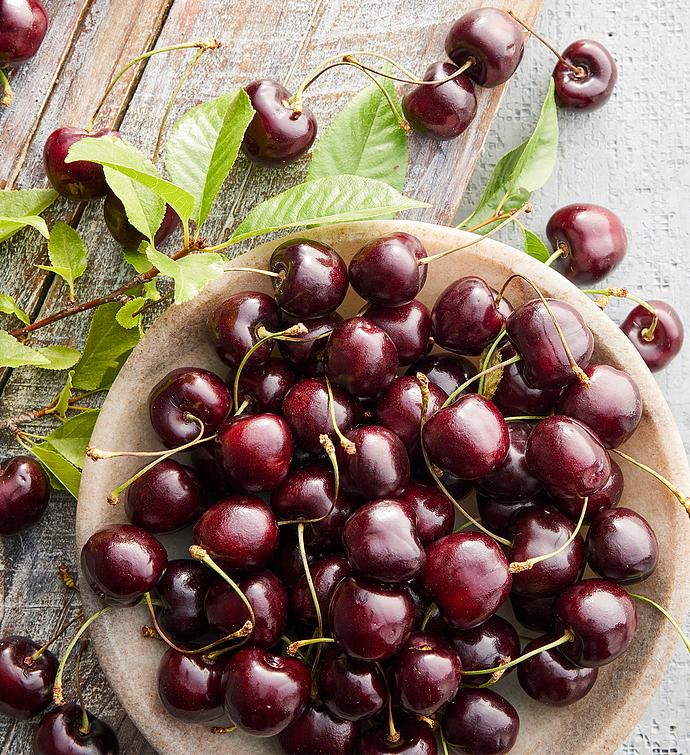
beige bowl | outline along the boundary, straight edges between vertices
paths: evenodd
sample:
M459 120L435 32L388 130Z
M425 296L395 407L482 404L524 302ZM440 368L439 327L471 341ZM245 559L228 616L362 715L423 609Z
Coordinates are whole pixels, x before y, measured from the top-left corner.
M659 685L678 642L674 631L651 607L638 605L639 627L634 643L624 658L601 670L597 684L585 699L566 709L552 709L533 702L518 688L512 673L496 689L510 698L520 712L521 730L514 753L603 753L613 751L626 737ZM650 372L620 329L568 280L519 251L489 238L431 265L427 282L419 298L430 306L450 281L467 274L479 275L497 289L510 273L522 273L551 295L569 302L580 309L597 341L594 359L627 370L638 383L645 405L640 427L624 448L671 479L683 490L690 491L690 475L682 443L672 416ZM243 290L271 291L268 277L242 272L228 273L211 284L193 302L171 308L155 324L133 352L107 396L93 434L92 444L105 449L149 450L161 447L146 418L149 388L174 367L201 366L225 375L227 368L219 362L206 336L206 320L211 310L229 294ZM141 637L140 628L148 620L145 607L113 610L93 626L92 635L100 663L126 711L155 749L167 755L197 753L234 755L280 751L275 742L238 734L212 735L208 726L189 725L166 714L158 699L156 673L163 646ZM623 461L626 485L622 503L642 513L655 528L661 547L660 567L639 589L657 600L680 619L686 614L690 589L690 568L687 551L690 522L674 498L653 480ZM77 511L77 555L90 534L108 523L125 521L123 506L113 507L106 502L107 494L140 466L135 460L86 461ZM347 262L366 241L395 229L416 234L432 254L476 238L455 229L415 222L394 220L357 223L308 231L310 237L332 244ZM274 244L262 245L232 262L238 266L264 267ZM191 541L189 531L164 539L172 557L184 556ZM526 285L516 282L508 291L514 305L534 296ZM99 602L87 588L82 591L86 611L92 612ZM347 313L355 313L362 303L352 292L344 306Z

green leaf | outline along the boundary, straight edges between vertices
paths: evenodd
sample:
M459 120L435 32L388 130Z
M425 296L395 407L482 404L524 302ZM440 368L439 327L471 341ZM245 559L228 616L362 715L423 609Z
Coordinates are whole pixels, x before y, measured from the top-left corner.
M146 301L146 297L136 297L121 306L116 315L116 320L118 324L127 329L140 326L141 322L141 317L140 310Z
M30 320L28 316L17 304L16 300L11 296L4 294L0 294L0 312L15 315L23 324L29 324Z
M59 453L78 469L82 469L87 449L99 413L97 409L76 414L59 426L47 436L46 441L53 449Z
M504 368L500 368L488 374L484 378L484 384L482 394L487 398L492 399L500 383L504 373ZM496 348L493 353L489 361L486 365L486 368L494 367L502 362L504 359L501 348ZM491 347L490 344L482 353L479 360L479 364L483 365L488 351Z
M192 216L198 227L204 223L209 214L216 196L234 164L245 132L255 113L244 89L234 92L203 103L187 111L175 124L167 141L165 161L166 167L173 181L188 191L196 199Z
M39 354L47 360L47 363L37 365L40 369L53 370L57 371L71 368L79 361L81 356L80 352L75 349L69 347L58 345L53 346L48 346L36 349L35 352Z
M405 185L408 163L407 137L398 119L392 111L386 98L378 86L373 85L355 96L334 118L328 128L320 138L313 152L308 173L309 180L344 174L356 175L383 181L402 193ZM381 83L395 104L399 105L393 82L385 78Z
M145 252L130 250L125 250L124 255L126 260L135 270L139 274L148 272L153 266L148 259ZM160 293L157 288L157 280L155 278L143 284L143 292L146 299L152 301L158 301L161 297ZM147 247L146 242L141 242L145 250Z
M301 226L323 225L375 218L406 210L429 206L425 203L406 197L387 184L373 179L358 176L344 175L317 179L295 186L265 201L254 208L235 231L231 239L233 243L274 231Z
M147 253L150 262L156 266L162 274L173 278L175 285L175 303L178 304L194 298L204 287L211 280L223 274L225 260L221 255L213 253L205 253L189 255L179 260L174 260L150 247Z
M72 384L74 373L73 369L69 371L65 384L58 395L55 403L56 409L56 415L64 419L69 406L69 402L72 397Z
M41 269L52 271L64 279L68 283L70 294L70 300L74 302L74 282L85 272L87 265L87 250L78 232L62 221L58 221L51 230L48 245L48 252L51 266L36 265Z
M9 220L0 220L0 241L5 240L29 223L18 221L18 219L34 218L39 215L53 203L58 195L53 189L31 189L27 190L0 190L0 218L5 218ZM47 227L43 235L48 238Z
M549 250L539 237L527 229L525 227L524 232L524 250L526 253L542 262L546 262L550 256Z
M81 479L81 472L61 454L56 451L47 443L41 443L32 446L31 451L48 472L51 479L51 484L56 487L55 480L76 499L78 496L79 487Z
M23 228L27 226L33 227L41 233L45 238L49 238L49 232L44 219L39 216L26 216L14 218L5 216L0 216L0 239L7 238Z
M9 367L13 368L30 365L44 367L50 363L50 360L45 356L21 343L7 332L0 330L0 367Z
M112 168L104 167L104 172L107 183L123 204L127 218L131 224L153 243L154 238L164 218L166 206L162 198L153 191L142 184Z

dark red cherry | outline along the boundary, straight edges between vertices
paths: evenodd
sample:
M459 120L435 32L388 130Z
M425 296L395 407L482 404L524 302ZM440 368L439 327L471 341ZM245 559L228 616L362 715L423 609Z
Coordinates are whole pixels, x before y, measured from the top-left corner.
M224 708L226 714L239 729L255 736L266 737L276 735L300 717L308 700L311 683L309 668L300 661L294 658L276 656L260 648L250 646L241 649L231 658L227 667Z
M495 299L498 292L491 288L480 277L466 276L453 282L440 294L432 310L432 334L436 343L449 351L468 356L477 356L496 339L512 310L510 304L503 298L497 306Z
M323 375L325 371L325 355L328 342L327 336L338 323L342 322L342 317L335 312L325 316L309 320L303 323L307 329L307 333L298 339L291 341L281 339L277 342L280 353L287 363L306 377L317 377ZM296 322L289 321L284 324L288 327Z
M192 465L199 479L204 480L204 490L206 501L208 505L231 493L230 484L219 463L213 444L204 444L193 447L191 457Z
M431 383L436 385L448 395L452 393L477 372L475 366L468 360L463 357L452 354L430 354L411 365L405 374L414 376L418 373L425 374Z
M590 522L594 515L601 510L615 508L619 503L623 493L624 481L622 470L614 460L610 460L611 468L611 473L606 483L588 498L584 522ZM550 501L558 510L572 521L578 521L581 513L583 502L580 497L564 497L560 495L549 497Z
M650 370L654 372L663 369L679 352L684 342L684 329L683 324L676 310L668 303L658 300L652 300L648 302L656 311L658 319L655 329L651 337L648 332L654 317L641 305L636 306L628 315L621 325L621 329L630 340L638 351Z
M261 335L259 331L260 327L271 333L279 330L280 316L278 307L274 299L265 293L252 291L244 291L232 295L215 308L210 318L209 324L212 341L221 360L232 367L238 367L250 349L255 346ZM246 365L252 369L258 368L269 359L275 341L269 340L253 352Z
M259 79L244 87L256 113L245 133L242 145L243 152L254 162L270 167L279 166L293 162L303 155L311 146L316 138L317 122L311 110L303 105L299 113L289 104L290 92L279 82L267 79Z
M87 711L89 726L89 733L83 733L83 719L82 710L77 704L67 703L55 708L44 715L34 732L33 745L33 755L117 755L121 752L117 737L111 726Z
M113 192L109 190L103 205L103 213L106 226L115 240L128 250L137 250L142 241L146 239L145 235L134 227L129 221L123 203ZM161 224L153 239L156 246L160 245L180 226L180 219L171 206L166 204L165 214Z
M202 654L189 655L169 648L161 658L158 669L158 692L161 703L169 714L184 721L199 723L213 721L223 715L223 674L228 662L228 656L220 656L212 662L205 660Z
M196 417L204 423L204 435L209 436L216 432L232 407L232 397L227 387L220 377L205 369L189 367L176 369L168 373L149 393L149 415L152 426L167 448L174 448L194 440L199 434L201 427L190 417Z
M650 576L656 568L659 554L658 542L655 533L645 518L633 510L621 507L616 509L600 510L593 517L586 541L589 567L603 578L626 584L642 581Z
M439 467L450 472L463 479L476 479L486 476L505 459L510 445L507 425L502 416L491 401L477 394L468 394L461 397L453 404L437 412L428 419L423 430L423 443L431 461Z
M440 470L442 474L441 477L444 487L448 490L455 500L458 501L468 495L473 489L471 481L462 479L453 474L447 470ZM427 468L424 476L424 480L430 483L436 485Z
M524 50L524 30L506 11L492 7L485 7L469 11L454 23L446 37L445 46L446 53L459 68L472 59L472 64L467 71L467 76L480 86L489 88L505 83L513 74L521 61Z
M556 263L557 268L567 277L578 284L590 284L599 281L616 268L625 255L627 247L627 236L621 220L615 213L599 205L584 203L574 203L561 208L554 213L549 220L546 229L547 236L554 250L560 249L563 253Z
M561 415L554 415L541 421L536 425L528 439L526 454L527 465L531 473L551 492L556 496L584 498L600 489L607 481L611 474L611 464L607 453L603 445L595 435L581 422Z
M400 365L408 365L423 357L431 347L429 338L431 334L431 319L429 310L424 304L415 299L405 304L394 307L373 305L367 309L365 317L387 333L396 347Z
M48 505L50 494L50 486L47 474L36 460L29 456L16 456L3 462L0 468L0 535L9 535L17 533L37 523L43 515Z
M517 631L506 619L494 615L485 622L473 628L462 630L451 630L447 632L447 637L460 658L463 671L472 671L496 667L510 660L516 659L520 654L520 641ZM492 676L488 675L471 675L463 678L463 685L480 685L488 681Z
M336 250L326 244L302 238L290 240L276 247L270 258L269 264L270 270L281 277L272 279L275 297L279 306L287 315L300 320L323 317L335 311L343 301L348 288L348 279L347 266Z
M506 537L512 537L515 518L519 512L537 505L538 498L533 498L514 501L487 495L477 492L476 498L479 517L486 528L493 533Z
M553 630L556 621L555 610L555 605L558 595L538 596L522 595L511 591L510 599L515 617L522 626L537 632L549 632Z
M393 307L408 303L414 299L425 284L427 272L427 265L419 265L419 261L427 256L426 250L418 238L405 232L396 232L376 239L363 246L351 260L349 266L349 273L351 285L360 296L374 305Z
M545 389L533 387L525 380L522 370L522 362L517 362L504 367L500 381L492 399L504 416L545 415L551 414L561 393L560 389ZM515 351L510 347L502 350L503 359L507 359L515 355Z
M164 546L152 535L140 528L129 524L114 524L105 527L92 534L83 547L81 553L81 568L85 581L102 600L114 606L129 606L138 603L145 593L151 591L158 583L167 565L167 555Z
M204 605L207 592L213 581L212 572L200 562L187 559L170 560L156 588L164 606L158 610L157 619L164 632L173 639L179 641L190 641L202 635L208 628Z
M557 389L562 388L578 379L569 361L553 321L541 299L533 299L522 305L509 316L506 326L508 336L522 358L523 375L530 385L543 389ZM571 304L553 299L547 299L549 306L562 331L565 340L577 365L583 369L587 367L593 351L594 341L592 333L579 312Z
M408 455L404 445L396 434L381 426L371 425L353 429L346 436L355 446L355 453L349 454L340 446L336 449L343 488L349 492L367 499L394 497L403 491L410 479L410 467Z
M30 719L45 710L52 701L52 691L59 662L49 650L45 650L35 660L31 658L42 646L26 637L14 635L0 639L0 714L15 719Z
M283 401L288 392L297 381L297 376L284 360L272 356L260 367L256 369L243 369L240 378L238 389L240 401L250 398L249 410L258 413L281 413ZM234 386L235 370L229 372L227 380L229 386Z
M70 148L81 139L106 137L119 138L119 132L107 128L90 133L81 128L69 127L60 127L51 133L45 143L43 153L46 174L53 188L64 197L79 201L90 201L105 196L108 190L103 167L96 163L84 161L66 162Z
M443 722L444 731L448 744L466 751L482 755L500 755L507 752L513 747L519 733L519 719L517 711L504 697L489 689L476 689L462 688L446 710Z
M403 587L385 587L358 576L345 577L338 585L331 599L329 620L333 636L349 656L362 660L380 661L390 657L400 650L411 634L415 612L413 599Z
M304 568L295 527L282 526L280 536L279 543L271 563L271 567L287 587L292 589L304 575ZM314 556L307 548L307 559L310 564L314 561ZM305 540L309 529L305 529Z
M255 619L250 641L253 645L268 648L276 644L285 630L288 618L288 598L286 589L280 579L272 571L264 570L247 575L238 581L238 585L253 608ZM208 591L205 603L206 614L210 627L221 636L225 636L241 629L246 622L251 619L247 607L232 587L224 581L215 583Z
M424 590L438 606L445 621L453 628L464 629L476 626L487 620L506 600L511 587L512 579L508 569L508 562L503 552L494 540L482 533L457 533L443 537L428 547L426 562L421 572L419 580Z
M552 74L555 84L555 96L558 107L583 111L592 111L602 106L609 100L617 80L617 66L609 51L598 42L584 39L573 42L563 51L562 56L570 65L579 69L578 74L561 61L557 63Z
M278 740L284 752L290 755L349 755L354 751L359 732L359 727L356 723L338 718L320 705L313 704L306 707L300 717L278 734Z
M0 7L0 64L8 64L13 65L26 61L35 55L40 47L46 34L48 26L48 16L40 0L6 0Z
M428 67L423 77L424 81L443 81L435 86L419 85L405 95L402 101L403 112L409 124L416 132L441 141L450 140L458 137L466 130L476 115L477 103L474 86L468 75L460 74L449 80L445 81L459 70L457 66L449 62L435 62Z
M613 582L603 579L588 579L571 586L560 595L556 603L556 614L559 631L567 627L574 636L574 641L563 644L558 649L582 667L592 668L610 663L626 651L633 639L637 626L637 615L634 602L623 588Z
M454 523L454 507L447 497L436 488L428 485L410 481L403 492L399 495L399 499L407 503L413 511L416 521L416 531L422 545L426 546L452 532Z
M340 555L330 555L317 561L309 568L320 609L323 622L327 622L330 602L334 591L341 580L352 573L346 558ZM303 575L292 590L290 597L291 613L293 617L306 624L317 624L317 616L305 574Z
M358 755L437 755L436 739L433 730L424 722L410 718L401 720L397 726L397 732L400 736L394 743L390 738L390 730L388 724L381 725L367 730L361 737L358 749Z

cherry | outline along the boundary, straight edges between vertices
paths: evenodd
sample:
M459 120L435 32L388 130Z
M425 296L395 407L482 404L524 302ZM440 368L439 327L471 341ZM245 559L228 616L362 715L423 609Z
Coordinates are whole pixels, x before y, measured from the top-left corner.
M232 295L214 309L209 322L211 336L217 352L221 360L232 367L238 367L250 349L255 346L260 337L259 330L261 326L267 331L274 331L279 327L280 316L278 307L274 299L265 293L252 291L244 291ZM245 364L251 369L255 369L267 362L275 343L270 339L256 349Z
M259 569L266 565L270 560L277 547L279 535L276 519L267 504L259 498L251 495L233 495L220 500L205 512L194 527L194 542L204 548L209 554L222 560L223 566L229 569L244 570Z
M489 689L475 689L463 688L449 705L444 716L443 725L446 738L450 745L481 755L498 755L508 752L515 743L519 730L519 718L516 710L504 697Z
M432 310L432 334L436 343L447 350L464 355L477 356L494 341L506 322L507 318L513 309L503 297L497 305L496 300L497 293L480 278L472 276L466 276L453 282L440 294Z
M260 413L280 413L285 396L297 381L297 377L292 369L281 359L272 356L258 369L245 369L241 372L238 388L238 393L241 401L249 399L248 411ZM233 387L236 370L230 369L227 379L228 385Z
M413 719L405 719L400 722L397 733L401 736L395 741L390 740L390 731L388 725L376 727L369 729L362 735L357 752L361 755L387 755L391 753L398 755L436 755L437 749L435 736L433 731L426 723Z
M73 127L60 127L51 133L45 143L43 153L46 174L53 188L64 197L79 201L90 201L105 196L108 190L103 167L96 163L84 161L66 162L70 148L77 142L86 138L114 137L119 139L119 132L107 128L92 132Z
M423 77L424 81L443 81L435 86L419 85L404 96L402 103L403 112L408 122L416 132L441 141L457 138L466 130L476 115L477 103L474 86L468 75L459 74L450 80L445 81L459 71L458 66L448 62L435 62L428 67Z
M427 548L427 558L420 575L420 582L423 588L437 605L445 621L454 629L468 629L484 622L504 603L510 590L512 580L508 567L508 562L503 552L494 540L482 533L457 533L443 537Z
M45 710L52 701L52 691L59 662L49 650L44 650L34 660L32 656L42 647L26 637L14 635L0 639L0 714L16 719L29 719Z
M426 305L415 299L405 304L394 307L375 305L370 306L366 312L366 318L372 322L387 333L396 347L399 363L403 365L411 364L425 355L430 348L431 320L429 311Z
M164 546L152 535L140 528L129 524L113 524L96 531L87 541L81 550L81 568L84 578L95 594L110 605L119 606L130 606L139 602L145 594L156 587L167 565L167 555Z
M488 7L472 10L465 14L453 24L446 38L445 47L446 53L457 66L463 66L471 59L472 63L467 72L467 76L480 86L490 88L505 83L513 74L521 61L524 50L524 36L522 28L507 12L497 8Z
M150 420L154 430L168 448L174 448L194 440L199 434L201 427L192 417L196 417L204 423L204 435L209 436L216 432L232 407L232 398L229 390L221 378L214 373L202 368L177 368L169 373L150 391L148 402Z
M526 459L530 472L542 482L549 492L557 496L585 498L598 490L608 481L611 474L611 464L607 453L602 443L585 425L574 419L559 415L554 415L539 422L532 431L527 444Z
M639 514L629 508L618 508L598 511L594 516L588 534L586 543L589 566L602 577L616 582L628 584L641 581L649 577L655 569L658 561L659 550L656 535L646 520Z
M118 755L120 748L116 734L108 724L87 711L89 729L86 734L83 730L83 715L81 707L75 704L69 703L55 708L44 715L34 732L33 751L34 755Z
M275 298L281 309L290 316L299 319L307 319L323 317L335 311L343 301L348 288L347 266L336 250L326 244L302 238L291 240L277 246L270 257L269 266L272 272L278 274L279 278L272 278Z
M282 339L278 341L278 348L285 361L306 377L315 377L323 375L325 371L324 361L328 340L325 336L331 332L338 323L342 322L342 317L335 312L323 317L308 320L302 324L307 328L307 333L300 338L292 341ZM287 326L297 323L286 322Z
M250 83L244 88L256 113L245 133L242 145L243 152L254 162L269 167L283 165L293 162L303 155L313 144L317 131L317 123L312 111L305 107L298 111L289 104L291 94L280 82L267 79L260 79Z
M419 238L404 232L396 232L376 239L363 246L350 261L349 268L350 282L355 291L364 299L375 305L390 307L399 306L410 302L415 298L426 282L427 266L418 263L428 255Z
M617 80L617 66L609 51L601 44L592 40L577 40L569 45L561 55L567 63L560 61L556 64L552 75L555 83L555 97L560 108L584 111L592 111L602 106L609 100ZM577 74L566 64L581 70Z
M637 625L637 615L634 603L626 591L615 583L604 579L588 579L571 586L561 593L556 603L556 614L559 627L568 629L574 636L574 640L560 646L560 650L581 667L593 668L610 663L626 651L633 639Z
M483 623L470 629L449 631L447 636L460 659L464 672L496 667L510 660L516 659L520 654L520 642L518 634L514 627L505 619L495 615ZM468 676L463 682L472 685L481 685L490 680L491 674Z
M426 546L452 532L454 523L454 509L453 505L446 496L434 488L411 480L403 492L399 495L399 499L409 505L413 512L416 520L416 529L418 537L422 545Z
M561 208L552 215L547 224L546 234L554 249L562 252L556 263L559 270L569 279L579 284L594 283L602 279L617 267L625 255L627 247L627 238L625 229L619 217L608 209L598 205L585 203L574 203Z
M329 337L326 355L326 373L330 379L353 395L363 397L373 397L386 388L394 380L398 364L397 351L393 342L384 330L362 317L356 317L337 324Z
M346 558L339 555L333 555L322 558L309 567L323 621L327 619L330 602L334 591L341 580L352 573ZM318 619L305 575L303 575L292 590L290 600L291 612L293 617L306 624L316 624Z
M50 494L50 486L47 474L34 458L27 456L16 456L3 462L0 468L0 534L9 535L17 533L37 523L43 515L48 505Z
M290 755L348 755L354 751L359 732L359 727L356 723L338 718L320 705L313 704L306 707L300 717L278 734L278 740L284 752Z
M598 677L598 668L581 668L560 652L557 647L542 652L520 663L517 668L518 681L523 690L532 698L544 704L552 706L566 706L576 702L588 694ZM533 640L523 649L526 654L557 639L557 637L547 634Z
M508 336L523 360L523 375L530 385L543 389L557 389L562 388L578 379L568 358L553 321L544 304L539 298L527 302L514 311L508 318L506 326ZM593 335L579 312L568 303L553 299L547 299L549 306L562 331L576 364L583 370L587 367L592 354L594 343Z
M385 587L358 576L349 576L342 580L336 588L331 599L329 621L333 636L349 656L362 660L380 661L390 657L400 650L411 634L414 620L414 603L408 592L402 587Z
M48 26L48 16L40 0L10 0L2 3L0 7L0 64L16 64L26 61L35 55L40 47L46 34Z
M476 374L477 370L471 362L463 357L452 354L431 354L417 361L408 369L406 374L414 376L418 373L425 374L431 383L437 386L448 395L452 393L470 378Z
M558 595L536 596L522 595L511 591L510 600L515 616L520 624L529 629L540 632L551 632L555 625L555 605Z
M589 523L599 510L615 508L621 499L624 485L624 480L621 468L614 460L610 460L611 468L611 473L606 483L588 498L584 521ZM583 502L580 497L564 497L559 495L550 498L551 503L562 513L573 521L577 521L581 513Z
M457 501L466 496L473 490L472 482L458 477L447 470L441 470L441 475L444 487L448 490L455 500ZM424 479L428 482L436 484L428 469L424 467L426 474Z
M255 415L234 417L225 422L219 429L216 439L216 450L220 464L231 485L244 492L253 493L273 490L287 477L293 457L293 442L289 427L283 418L276 414L264 413Z
M167 635L178 641L190 641L203 634L208 628L204 607L206 594L212 582L211 572L200 562L187 559L170 560L156 588L164 605L158 610L157 617L158 623Z
M675 309L668 303L656 299L647 303L655 309L658 321L651 337L648 331L653 321L653 316L649 311L640 305L636 306L628 315L621 325L621 329L633 344L651 371L658 371L665 367L679 352L683 344L684 336L684 328L681 320Z
M500 381L492 399L496 405L505 416L518 416L547 415L551 413L561 393L560 389L546 389L533 387L524 379L522 363L518 362L510 364L504 367ZM515 351L510 347L502 350L502 356L507 359L515 355Z
M272 560L272 569L278 574L285 585L289 588L293 588L304 575L304 567L297 536L296 528L284 526L280 535L279 543ZM307 549L307 559L309 563L314 562L314 557ZM308 527L305 531L305 537L309 531Z
M477 394L466 394L458 399L455 403L435 413L427 420L423 430L423 443L431 461L439 467L446 469L463 479L476 479L486 476L506 458L510 444L507 425L500 413L491 401Z
M383 427L373 425L353 429L345 436L355 445L355 454L348 453L340 446L336 451L340 469L342 486L347 491L367 499L394 497L403 491L410 479L410 467L408 455L404 445L397 435Z
M210 505L223 496L230 494L230 486L226 476L221 467L212 444L195 445L191 450L192 464L198 478L203 479L204 483L204 491L207 504Z
M103 206L105 224L115 240L128 250L137 250L141 242L145 240L146 236L134 227L129 221L123 204L113 192L109 191L106 196ZM155 247L160 245L180 226L180 219L171 206L166 204L165 214L161 224L154 237Z
M158 669L158 693L163 706L169 714L181 720L197 723L213 721L223 715L223 676L228 660L226 656L221 656L212 661L205 660L201 654L189 655L170 648L161 657Z
M246 647L239 650L229 661L226 672L224 709L226 714L239 729L255 736L266 737L277 734L299 718L307 702L311 683L309 668L298 659L276 656L258 647Z
M508 537L512 536L515 518L521 511L534 507L537 503L537 499L525 499L514 501L487 495L477 492L476 499L479 516L485 527L495 534Z

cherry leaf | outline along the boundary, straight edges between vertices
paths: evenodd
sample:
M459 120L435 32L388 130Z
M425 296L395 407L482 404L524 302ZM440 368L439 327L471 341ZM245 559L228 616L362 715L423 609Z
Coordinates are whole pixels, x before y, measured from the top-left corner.
M60 425L47 436L45 442L49 444L55 451L59 453L78 469L82 469L86 454L86 449L89 443L99 413L98 409L77 413Z
M6 294L0 294L0 312L7 314L12 314L24 324L30 324L30 317L18 306L16 300L12 297Z
M141 326L141 321L142 317L140 311L146 301L146 297L136 297L121 306L116 315L116 320L118 324L127 329Z
M40 364L36 365L41 369L58 371L71 368L81 359L81 353L75 349L65 346L55 345L35 349L36 352L47 360L47 363Z
M56 399L55 406L55 412L58 417L65 418L69 406L69 402L72 397L72 384L74 373L73 369L69 372L64 386L61 390Z
M188 255L179 260L174 260L149 246L147 253L148 260L159 269L161 274L173 278L175 285L175 303L179 304L194 298L204 287L209 281L218 277L223 273L225 260L221 255L213 253L204 253Z
M76 499L78 495L81 478L81 472L61 454L54 450L49 443L44 442L30 447L31 452L39 461L48 473L53 487L59 489L65 489Z
M7 239L27 225L33 225L48 239L48 232L44 221L38 216L54 202L58 195L53 189L29 189L27 190L0 190L0 241Z
M7 367L14 368L24 366L45 366L51 361L45 356L25 345L20 342L6 331L0 331L0 367Z
M550 256L549 250L540 238L532 232L525 228L524 230L524 244L523 248L526 253L542 262L546 262Z
M69 288L70 301L74 301L74 282L86 271L88 255L86 248L78 232L62 221L58 221L51 229L48 245L48 252L51 265L36 265L41 269L53 272L65 280Z

